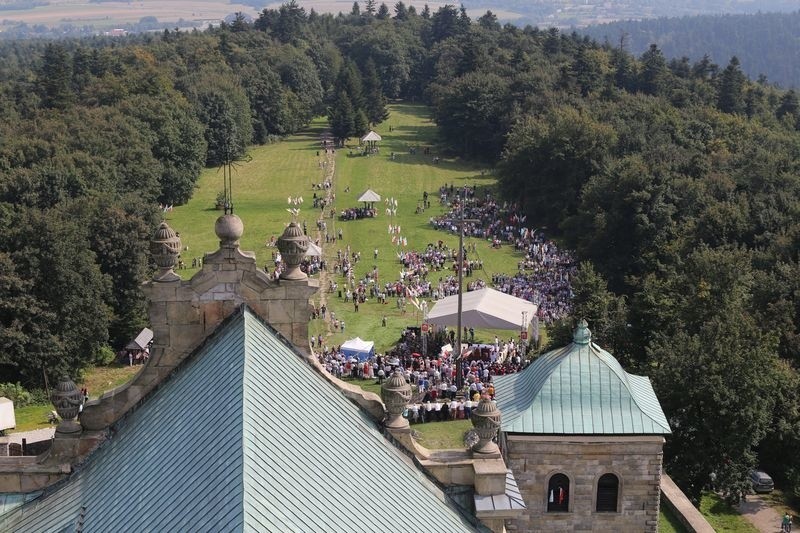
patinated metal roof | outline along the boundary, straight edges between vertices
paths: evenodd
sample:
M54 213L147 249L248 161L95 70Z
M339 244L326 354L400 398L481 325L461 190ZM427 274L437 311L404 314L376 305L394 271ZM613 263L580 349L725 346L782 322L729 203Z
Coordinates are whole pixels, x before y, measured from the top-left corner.
M581 435L604 434L620 435L639 434L670 434L670 428L648 378L626 373L614 357L591 341L591 333L583 321L576 330L574 342L563 348L543 354L521 373L497 377L495 381L497 404L503 414L501 430L510 433L537 434L570 434Z
M461 514L454 504L402 453L385 440L372 421L304 361L280 336L247 309L230 318L202 348L148 399L115 427L114 436L90 457L82 468L42 497L0 517L0 531L72 531L95 532L124 531L252 531L267 532L486 531L471 518Z

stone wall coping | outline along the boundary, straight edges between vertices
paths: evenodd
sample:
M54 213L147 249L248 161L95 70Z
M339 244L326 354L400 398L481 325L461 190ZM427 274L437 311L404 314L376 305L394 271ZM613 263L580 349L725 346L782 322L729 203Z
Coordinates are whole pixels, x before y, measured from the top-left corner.
M520 434L506 433L505 438L510 441L531 442L572 443L641 443L645 442L664 445L665 440L662 435L574 435L542 435Z
M661 492L664 503L676 517L687 529L691 533L714 533L714 530L704 517L685 495L669 476L664 472L661 477Z
M420 464L427 467L442 465L455 466L471 466L475 460L470 452L466 448L463 450L458 449L446 450L439 450L433 451L432 450L428 460L420 460Z

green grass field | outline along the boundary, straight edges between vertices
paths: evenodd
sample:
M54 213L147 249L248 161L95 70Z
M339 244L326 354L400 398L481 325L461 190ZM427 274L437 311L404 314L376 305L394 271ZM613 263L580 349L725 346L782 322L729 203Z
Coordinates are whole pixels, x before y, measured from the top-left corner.
M715 531L729 533L758 533L758 530L745 519L736 509L732 507L716 494L711 492L704 492L701 499L700 507L700 511L708 521Z
M326 255L334 258L338 249L360 251L363 257L356 268L356 280L377 265L381 282L397 280L401 267L396 254L400 248L392 244L388 229L390 223L401 226L401 235L407 239L407 250L421 250L428 244L442 240L452 248L457 246L457 236L431 229L428 218L446 212L438 203L438 188L443 185L492 187L496 182L487 170L457 159L442 158L438 165L431 160L436 152L436 128L423 106L402 104L390 106L391 117L376 129L383 138L378 155L357 156L356 139L349 147L336 150L334 187L337 211L361 205L356 200L365 189L371 188L385 198L395 198L398 203L397 215L389 219L382 201L377 206L378 216L373 219L341 222L337 219L326 219L331 235L343 229L343 239L325 247ZM327 123L320 118L304 133L275 144L252 148L252 160L239 166L233 178L234 209L246 225L241 247L255 252L258 266L272 265L272 249L264 246L271 236L279 236L290 219L287 197L303 196L304 201L298 221L307 223L310 235L314 237L319 210L311 208L313 195L312 184L322 182L324 170L319 168L319 141ZM392 301L384 306L373 300L361 305L358 313L335 294L328 294L328 306L345 325L345 331L335 333L326 339L327 345L337 345L355 336L375 341L377 350L384 351L396 343L402 330L408 325L418 325L422 317L415 307L409 304L403 314ZM221 212L214 209L215 197L222 187L222 174L214 168L202 173L197 191L191 201L167 214L167 219L189 249L182 257L186 265L191 266L191 259L218 248L212 225ZM475 273L475 277L490 278L493 272L514 273L520 256L509 245L494 251L487 242L479 241L474 244L486 270ZM511 332L477 331L476 338L490 341L497 335L508 337ZM423 213L415 213L425 190L433 206ZM327 327L320 319L310 323L310 334L327 333ZM179 272L186 279L197 271L189 268ZM331 275L331 279L343 286L343 277ZM416 155L409 154L409 147L419 147ZM423 155L424 147L432 148L432 155ZM384 314L387 318L387 327L380 327ZM379 251L377 260L372 259L375 248Z
M658 529L659 533L687 533L686 529L678 520L667 507L666 509L662 502L659 516Z

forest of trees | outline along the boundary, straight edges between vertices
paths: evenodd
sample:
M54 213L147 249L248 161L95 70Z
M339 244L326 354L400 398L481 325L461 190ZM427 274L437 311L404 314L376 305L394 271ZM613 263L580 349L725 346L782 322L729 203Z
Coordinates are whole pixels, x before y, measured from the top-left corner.
M251 24L241 18L206 32L166 32L118 41L92 40L5 43L0 52L0 373L33 388L63 372L74 374L115 347L145 323L144 302L138 288L149 272L147 242L157 220L158 204L180 204L190 197L200 170L242 152L250 143L263 143L298 130L323 113L342 139L384 119L386 97L428 102L440 130L443 151L496 165L502 195L576 251L582 267L574 280L575 316L550 331L555 344L566 342L575 318L589 319L597 341L617 356L629 372L650 375L673 430L665 449L666 471L695 499L715 473L717 486L734 500L748 485L748 470L760 462L787 488L800 492L800 299L800 105L796 94L748 80L735 57L718 66L709 60L668 60L656 45L635 58L612 44L598 44L577 35L500 25L490 12L474 21L454 6L418 11L400 1L390 8L370 2L338 17L308 13L292 3L264 12Z
M688 17L622 21L583 28L580 32L600 41L606 40L619 46L621 38L626 49L640 54L655 42L667 57L687 57L692 61L699 61L705 56L716 62L726 61L733 56L738 57L745 73L753 79L763 76L770 82L785 88L800 88L800 45L797 30L800 26L800 10L789 13L760 13L745 15L709 15Z

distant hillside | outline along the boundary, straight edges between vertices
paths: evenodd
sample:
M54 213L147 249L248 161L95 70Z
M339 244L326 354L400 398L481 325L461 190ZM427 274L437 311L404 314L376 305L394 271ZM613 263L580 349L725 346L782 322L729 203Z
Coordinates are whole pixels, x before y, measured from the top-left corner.
M471 11L479 11L489 9L495 12L502 10L520 14L520 18L512 20L514 24L522 26L526 24L542 27L554 26L564 29L621 20L637 20L661 17L674 17L716 14L741 14L763 12L788 12L798 9L797 0L760 0L756 2L751 0L673 0L666 2L662 0L633 0L619 1L597 0L462 0L462 4Z
M725 66L733 55L739 58L743 71L754 79L763 74L769 81L785 87L800 87L800 11L790 13L761 13L749 15L717 15L618 22L588 27L578 31L599 40L618 44L623 33L628 50L637 55L647 50L651 43L656 43L667 57L688 57L695 62L708 53L713 62Z

